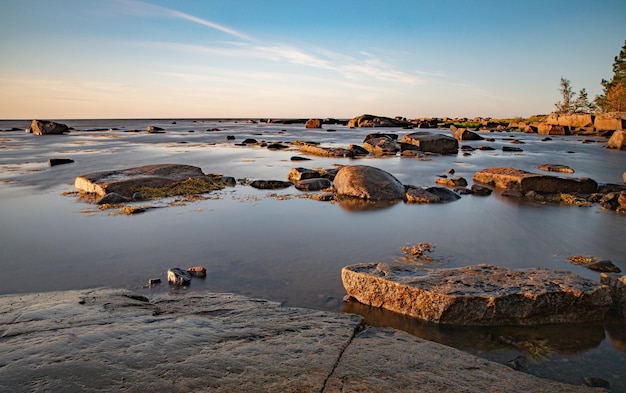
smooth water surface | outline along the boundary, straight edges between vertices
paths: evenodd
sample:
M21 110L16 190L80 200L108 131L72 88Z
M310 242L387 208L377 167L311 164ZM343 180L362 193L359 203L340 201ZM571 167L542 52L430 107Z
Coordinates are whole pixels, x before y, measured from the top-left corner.
M568 165L576 170L574 177L590 177L599 182L623 184L623 174L626 169L626 152L606 150L603 138L584 142L579 137L555 137L545 142L541 136L513 133L483 134L496 140L461 142L476 147L487 145L496 148L491 151L476 150L469 156L386 157L357 159L312 157L310 161L290 161L291 156L303 156L294 149L273 151L255 145L235 146L247 137L269 142L317 141L327 146L345 147L360 143L370 131L327 125L321 130L306 130L303 125L251 124L241 120L97 120L63 121L77 130L62 136L34 136L20 131L0 132L0 267L3 271L0 294L101 287L125 287L147 293L173 290L166 284L144 289L149 278L164 277L168 267L206 266L208 278L194 281L185 291L233 292L280 301L286 305L362 313L372 324L392 326L504 363L524 352L498 341L498 336L513 336L523 340L547 340L547 357L531 361L529 373L578 384L583 376L603 377L616 389L626 390L626 341L624 320L598 325L497 329L455 329L432 326L387 312L344 303L340 271L344 265L371 261L401 263L401 247L420 242L435 243L436 266L451 267L488 263L514 268L539 267L571 271L598 281L599 273L568 263L567 256L584 255L609 260L626 272L626 216L599 208L540 204L493 195L488 197L466 196L451 204L407 205L401 203L385 208L357 212L339 204L300 198L304 194L294 188L264 192L241 184L208 195L212 198L174 207L164 202L138 203L160 207L135 216L113 215L79 199L72 193L74 177L87 173L160 163L176 163L200 166L204 172L219 173L241 179L286 179L291 167L328 168L338 165L364 164L387 170L405 184L430 186L450 168L471 182L474 172L488 167L505 166L537 172L537 165L547 163ZM0 129L27 128L29 121L1 121ZM510 145L513 138L524 142L519 153L502 152L502 146ZM73 158L76 163L52 167L46 165L49 158ZM127 131L144 130L149 123L166 128L163 134ZM410 130L375 130L403 135ZM226 135L236 136L234 141L226 141Z

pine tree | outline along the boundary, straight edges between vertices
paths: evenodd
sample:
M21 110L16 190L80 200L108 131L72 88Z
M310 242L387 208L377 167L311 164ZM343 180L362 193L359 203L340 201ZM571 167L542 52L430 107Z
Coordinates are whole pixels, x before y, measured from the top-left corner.
M562 96L563 101L560 101L555 104L556 109L556 113L561 114L567 114L572 113L573 106L572 106L575 93L572 91L571 83L568 79L561 77L559 90Z
M613 71L613 78L609 81L603 79L601 83L603 87L603 94L596 96L595 101L596 106L603 112L622 111L626 111L626 40L618 56L615 57L612 69Z
M592 103L588 100L588 94L585 88L584 88L579 91L578 95L574 101L573 106L572 113L591 113L594 111L594 107Z

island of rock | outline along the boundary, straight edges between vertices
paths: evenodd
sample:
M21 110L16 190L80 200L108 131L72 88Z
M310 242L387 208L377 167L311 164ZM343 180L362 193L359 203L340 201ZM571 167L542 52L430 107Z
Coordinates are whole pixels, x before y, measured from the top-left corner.
M613 302L609 288L605 286L567 271L555 271L538 268L513 270L493 265L478 265L459 268L430 268L411 266L392 266L382 263L367 263L348 266L342 269L342 282L349 296L364 304L384 308L428 321L442 324L495 326L500 325L528 325L558 323L572 323L602 320Z

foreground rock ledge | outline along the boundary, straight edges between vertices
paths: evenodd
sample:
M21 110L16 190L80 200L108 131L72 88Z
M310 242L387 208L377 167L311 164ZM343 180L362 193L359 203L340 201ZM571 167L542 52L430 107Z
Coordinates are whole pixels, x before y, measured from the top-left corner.
M79 192L95 194L101 196L114 192L125 197L132 197L135 189L142 186L156 188L164 187L181 181L198 179L203 180L209 183L213 183L213 180L202 172L201 168L189 165L175 164L156 164L120 170L99 172L78 176L75 180L75 189Z
M408 266L392 266L382 263L367 263L348 266L342 269L343 284L348 294L360 302L371 306L380 307L429 321L443 324L492 326L501 325L527 325L557 323L570 323L602 320L612 301L608 287L569 272L535 268L514 270L492 265L480 265L457 268L438 269Z
M281 307L278 303L228 294L203 293L158 295L148 299L124 290L99 289L22 295L0 296L0 392L65 391L79 392L156 391L179 392L201 391L222 392L390 392L395 391L414 392L597 392L602 390L544 380L436 343L430 342L393 329L363 328L362 318L351 315L296 308Z

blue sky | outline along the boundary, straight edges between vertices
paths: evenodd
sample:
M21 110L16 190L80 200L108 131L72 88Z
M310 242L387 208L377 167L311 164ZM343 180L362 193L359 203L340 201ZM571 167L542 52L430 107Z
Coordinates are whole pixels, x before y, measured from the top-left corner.
M626 0L572 1L418 1L317 0L313 1L207 0L203 1L143 0L0 0L0 118L54 118L233 117L327 117L350 118L367 112L385 116L426 117L516 117L551 112L559 98L559 78L569 78L575 91L586 88L591 98L601 92L600 79L611 77L612 62L626 39Z

